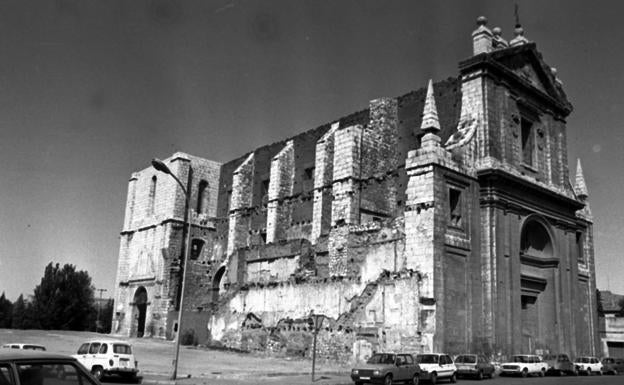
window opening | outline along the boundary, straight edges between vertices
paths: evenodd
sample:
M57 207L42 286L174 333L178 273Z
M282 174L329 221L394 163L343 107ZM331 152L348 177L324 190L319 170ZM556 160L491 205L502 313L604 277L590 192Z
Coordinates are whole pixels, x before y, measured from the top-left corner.
M204 180L201 180L198 187L197 203L196 212L199 214L204 214L207 212L208 204L208 182Z
M461 191L450 187L449 192L450 224L455 227L462 227L462 206Z
M157 178L156 176L153 176L151 182L149 196L149 202L148 213L150 214L154 214L156 190Z
M527 119L521 118L521 129L522 159L523 163L529 166L533 166L534 150L534 142L533 123Z

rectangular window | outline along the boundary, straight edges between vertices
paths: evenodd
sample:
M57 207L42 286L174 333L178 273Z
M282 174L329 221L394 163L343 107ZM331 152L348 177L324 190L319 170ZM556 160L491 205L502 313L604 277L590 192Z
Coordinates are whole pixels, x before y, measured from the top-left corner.
M533 128L533 123L525 118L521 118L521 135L522 155L522 159L523 163L529 166L533 166L534 150L535 144Z
M577 232L576 235L576 241L577 255L578 263L580 263L585 264L586 262L584 252L583 232Z
M453 188L449 188L449 211L450 215L449 219L450 221L450 225L454 227L462 227L462 202L461 191L457 189Z

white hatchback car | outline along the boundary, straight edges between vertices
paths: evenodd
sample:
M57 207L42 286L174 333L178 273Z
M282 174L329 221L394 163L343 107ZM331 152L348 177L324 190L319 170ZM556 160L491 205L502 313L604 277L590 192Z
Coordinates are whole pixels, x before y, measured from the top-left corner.
M424 353L416 355L415 360L420 368L420 372L419 379L428 381L435 385L439 379L449 379L451 383L455 383L457 379L457 368L450 356L446 354L436 353Z
M519 375L523 377L530 375L538 375L543 377L545 375L548 365L538 355L514 355L509 362L501 363L501 375Z
M580 373L584 373L588 375L594 373L602 375L603 366L601 362L598 358L590 356L580 356L575 359L573 363L576 367Z
M133 355L132 346L127 342L116 340L94 340L83 343L73 357L75 358L98 379L104 376L115 375L121 376L127 379L137 381L141 379L138 376L138 363Z

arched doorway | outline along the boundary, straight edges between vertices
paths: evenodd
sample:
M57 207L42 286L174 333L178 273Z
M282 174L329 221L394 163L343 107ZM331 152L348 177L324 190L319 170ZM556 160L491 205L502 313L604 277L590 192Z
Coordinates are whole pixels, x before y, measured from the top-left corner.
M222 266L222 267L218 269L215 275L213 280L212 291L212 302L217 302L219 297L219 294L222 288L222 283L224 276L225 270L225 266Z
M147 307L147 290L142 286L136 290L134 297L134 305L136 308L136 337L143 337L145 330L146 313Z
M521 318L522 350L529 353L553 348L557 348L556 342L556 318L555 277L557 270L558 262L548 223L537 217L526 221L522 228L520 242L521 282Z

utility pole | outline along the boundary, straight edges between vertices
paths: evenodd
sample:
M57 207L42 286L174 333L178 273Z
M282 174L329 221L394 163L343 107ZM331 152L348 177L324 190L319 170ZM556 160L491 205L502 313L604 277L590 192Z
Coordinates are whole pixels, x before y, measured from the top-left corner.
M95 290L99 291L99 297L97 314L96 325L96 331L97 333L100 328L100 314L101 310L102 294L108 290L106 289L97 289Z

